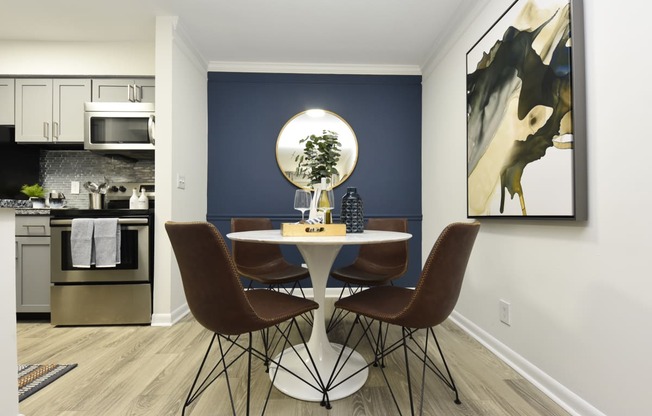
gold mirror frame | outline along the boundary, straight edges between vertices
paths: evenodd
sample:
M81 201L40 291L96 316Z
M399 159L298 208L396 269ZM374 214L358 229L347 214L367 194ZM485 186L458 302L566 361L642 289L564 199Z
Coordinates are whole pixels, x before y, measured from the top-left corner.
M330 130L338 133L338 139L342 145L340 159L336 166L340 176L331 178L333 189L347 180L354 170L357 163L358 153L358 144L356 136L352 128L342 117L330 111L313 109L304 111L295 115L286 122L278 135L276 145L276 159L280 170L287 180L299 188L309 188L309 179L304 176L295 175L297 164L295 157L303 153L304 145L301 140L312 134L321 135L324 130Z

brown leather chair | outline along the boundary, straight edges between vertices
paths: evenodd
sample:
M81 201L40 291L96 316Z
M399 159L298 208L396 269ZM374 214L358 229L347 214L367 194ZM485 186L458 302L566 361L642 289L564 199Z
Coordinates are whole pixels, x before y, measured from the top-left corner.
M408 243L406 239L406 241L360 246L359 252L354 262L350 265L331 271L331 277L344 283L338 299L342 298L345 293L352 294L358 292L361 288L386 285L406 274L408 266ZM370 218L364 229L373 230L407 232L408 223L406 218ZM326 330L330 331L348 314L342 310L334 310Z
M296 287L303 293L300 281L309 277L308 269L297 265L291 264L286 261L278 245L270 244L242 242L232 241L232 247L233 257L238 273L251 281L256 281L270 288L279 290L287 285L292 284L288 292L292 293ZM231 231L234 232L272 229L272 221L267 218L231 218Z
M455 394L455 403L460 404L458 392L434 332L433 327L442 323L450 314L454 308L459 296L467 264L480 226L478 222L471 223L454 223L447 226L442 232L433 247L426 261L419 280L415 289L392 286L377 286L338 300L334 307L356 314L355 323L363 317L379 322L381 329L383 323L402 326L402 338L390 345L384 345L382 335L377 336L374 346L375 356L370 365L377 363L390 353L401 347L404 349L407 382L409 393L411 414L414 415L414 405L412 397L410 371L408 352L416 356L423 364L420 376L422 381L421 392L421 412L423 412L423 398L426 367L434 372ZM437 346L447 377L427 354L429 341L431 336ZM416 332L420 329L425 329L424 345L411 346L419 341ZM373 344L369 337L370 325L360 325L365 330L358 341L365 337ZM357 325L352 325L344 345L349 343L353 329Z
M227 246L219 232L212 224L205 222L166 222L165 226L180 270L185 294L191 312L199 323L214 334L184 404L182 415L186 409L218 376L225 375L233 412L235 416L235 407L229 379L228 369L237 359L246 354L248 358L247 397L247 416L250 410L250 395L251 361L252 356L267 362L272 361L278 368L279 364L271 359L266 347L264 353L252 347L252 333L275 327L285 341L279 344L285 349L289 341L288 337L293 328L298 331L305 346L305 341L296 321L297 317L318 308L318 304L310 300L270 290L244 290ZM216 339L219 346L219 359L201 383L197 383ZM225 358L230 350L237 351L236 357ZM271 390L271 383L262 411L266 406ZM279 327L284 322L290 322L287 326ZM223 348L223 343L227 343L227 347ZM241 336L247 340L240 340Z

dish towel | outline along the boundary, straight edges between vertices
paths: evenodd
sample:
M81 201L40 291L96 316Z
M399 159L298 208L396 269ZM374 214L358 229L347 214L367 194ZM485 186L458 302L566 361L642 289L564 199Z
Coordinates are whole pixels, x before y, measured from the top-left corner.
M95 266L101 268L116 267L117 264L120 264L120 228L117 218L98 218L94 220L94 237L93 237L95 249Z
M86 268L90 268L92 261L93 243L94 221L93 219L83 218L76 218L72 220L71 239L71 254L73 267Z

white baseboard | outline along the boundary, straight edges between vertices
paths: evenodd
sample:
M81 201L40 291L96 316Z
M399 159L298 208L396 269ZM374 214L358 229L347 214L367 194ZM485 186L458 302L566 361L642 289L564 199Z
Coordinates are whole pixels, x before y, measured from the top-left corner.
M452 312L450 320L475 339L537 388L572 415L577 416L607 416L600 411L527 360L456 311Z
M190 312L188 305L185 303L179 307L175 310L170 313L154 314L152 315L152 319L151 326L157 326L164 327L171 326L180 320Z

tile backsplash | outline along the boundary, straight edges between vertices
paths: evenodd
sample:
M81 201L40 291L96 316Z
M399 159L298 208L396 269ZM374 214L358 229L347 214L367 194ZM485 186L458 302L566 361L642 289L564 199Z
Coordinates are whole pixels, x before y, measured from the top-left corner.
M119 156L107 156L83 150L42 150L40 158L40 176L42 185L47 192L54 190L65 194L67 206L71 208L87 209L89 205L88 191L82 185L88 181L97 183L104 182L106 177L109 183L122 182L133 182L154 183L154 160L134 160ZM80 193L75 195L70 193L72 180L80 182Z

